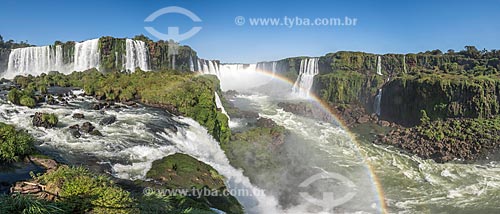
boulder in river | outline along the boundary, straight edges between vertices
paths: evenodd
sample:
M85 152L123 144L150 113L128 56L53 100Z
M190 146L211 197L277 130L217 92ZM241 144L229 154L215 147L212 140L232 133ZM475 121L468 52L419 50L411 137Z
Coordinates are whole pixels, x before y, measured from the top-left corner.
M102 125L109 125L115 122L116 120L116 116L112 115L113 116L106 117L101 120L99 124Z
M96 136L101 136L102 138L103 134L99 131L94 129L94 130L89 133L90 134Z
M37 112L36 112L32 119L32 122L33 126L40 127L48 128L52 128L56 126L58 122L58 119L56 115L52 114Z
M80 113L75 113L71 116L76 119L83 119L84 118L84 114Z
M70 127L70 130L69 130L72 136L76 138L80 138L81 136L81 134L78 128L76 129L74 129Z
M94 126L89 122L84 122L81 127L80 130L83 132L88 133L92 132L95 128L95 126Z

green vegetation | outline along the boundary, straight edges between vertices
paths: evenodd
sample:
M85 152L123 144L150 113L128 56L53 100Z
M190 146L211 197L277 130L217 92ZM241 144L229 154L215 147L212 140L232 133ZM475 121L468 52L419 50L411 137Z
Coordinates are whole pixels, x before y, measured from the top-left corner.
M285 140L286 131L284 127L275 124L272 126L258 126L242 132L233 134L231 141L227 144L221 145L232 165L239 168L243 168L244 170L252 173L248 174L256 183L260 183L261 181L259 177L253 177L252 175L268 174L273 173L278 171L279 167L287 162L279 158L282 151L281 144L283 144ZM263 179L261 183L266 183Z
M500 78L495 75L482 76L462 75L440 73L430 74L421 73L414 75L406 75L398 77L385 85L384 90L384 96L392 98L384 100L382 108L389 108L392 110L385 113L385 116L401 123L409 125L413 125L418 124L421 110L425 110L430 120L465 117L468 118L487 118L500 114L500 106L498 98L500 96Z
M424 119L425 114L422 119L423 123L420 125L415 127L415 129L419 135L425 136L428 140L440 142L457 141L464 141L472 143L500 142L500 135L498 135L500 130L500 116L488 119L483 118L467 119L454 119L430 121L428 119Z
M36 214L47 213L59 213L63 214L78 213L114 214L139 213L175 213L198 214L214 214L215 212L209 209L213 205L206 201L197 201L185 196L168 196L153 192L145 194L139 194L135 196L118 186L106 176L95 174L82 167L71 167L63 165L53 171L50 171L43 175L34 176L32 183L37 183L44 186L45 194L28 195L20 194L4 195L0 196L0 205L2 213L31 213Z
M151 168L147 173L146 177L160 181L166 182L165 185L170 188L189 188L194 187L198 189L206 187L210 189L220 189L225 187L223 177L216 172L212 167L186 154L176 153L177 154L170 155L160 160L154 161ZM185 179L187 178L199 178L197 179Z
M457 119L451 119L430 121L423 110L422 112L421 124L412 128L394 130L380 140L381 142L395 145L401 148L409 151L423 158L428 158L433 159L438 162L445 162L457 159L462 160L472 160L483 159L488 155L492 154L498 149L498 145L500 141L500 115L493 118Z
M24 131L20 130L16 130L14 126L5 124L0 122L0 163L7 162L19 161L23 157L32 153L36 150L33 145L34 140L31 135L30 135Z
M113 184L113 182L106 177L96 175L81 167L75 167L61 166L55 171L36 177L35 180L46 186L46 191L58 195L56 202L60 202L60 207L68 213L80 213L92 211L94 213L134 213L134 201L130 194Z
M94 69L83 72L74 72L69 75L65 75L57 73L35 77L30 76L26 77L16 77L16 82L22 86L28 88L34 85L59 86L69 86L78 87L84 89L86 94L93 95L100 99L112 101L128 101L138 99L147 104L158 106L165 107L174 113L178 112L188 117L192 118L204 126L215 139L222 143L228 142L230 135L230 130L228 126L228 118L223 114L217 110L215 102L215 91L219 90L219 83L216 77L208 75L198 76L188 73L178 73L174 71L149 72L145 72L138 70L133 73L110 72L105 74Z
M101 37L99 40L100 60L101 64L100 68L104 71L120 71L124 69L123 66L125 58L123 57L126 53L126 38L115 38L108 36L105 37Z
M42 117L42 123L46 123L50 125L48 126L54 127L56 126L58 122L58 118L57 115L53 114L43 114Z
M199 202L207 201L215 208L231 213L243 213L242 207L236 199L232 196L224 196L224 191L227 191L223 176L210 166L188 155L177 153L176 154L170 155L160 160L154 161L151 168L147 173L146 177L161 183L161 188L174 189L190 189L194 188L199 190L204 189L220 193L219 196L213 196L191 197L194 201Z
M7 97L10 102L16 105L20 105L25 106L32 108L36 106L36 100L35 100L33 91L27 90L29 89L23 90L19 90L15 88L12 88L8 93Z
M138 202L138 206L141 213L151 214L162 213L171 213L194 214L215 214L216 212L211 210L209 206L205 203L201 203L194 200L188 197L174 196L165 196L155 192L151 192L153 193L148 193L141 197Z
M65 212L59 206L58 204L52 203L48 201L43 200L27 195L21 195L11 196L2 194L0 197L0 201L1 213L15 214L19 213L20 214L44 214L61 213Z
M340 104L356 103L360 104L364 104L368 103L368 100L363 100L362 97L370 98L371 95L376 93L377 89L383 82L383 78L377 75L368 76L352 71L336 71L338 72L315 76L315 86L316 92L322 99L331 103Z

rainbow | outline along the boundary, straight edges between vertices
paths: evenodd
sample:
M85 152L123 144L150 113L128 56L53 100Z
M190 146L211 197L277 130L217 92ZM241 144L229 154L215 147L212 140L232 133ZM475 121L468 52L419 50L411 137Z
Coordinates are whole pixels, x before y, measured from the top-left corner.
M362 151L361 146L357 138L352 132L348 131L349 129L344 121L340 120L338 115L333 112L328 104L315 94L311 92L310 96L310 100L316 104L321 107L321 110L330 115L337 121L343 130L345 130L349 137L355 145L361 155L368 174L375 188L375 192L377 193L378 204L380 213L387 213L387 205L385 199L384 192L381 183L379 179L376 175L374 168L370 163L368 159L368 155ZM285 77L275 73L267 71L260 70L256 70L255 72L269 76L275 80L278 80L292 86L295 85L293 81ZM200 75L204 74L198 73Z

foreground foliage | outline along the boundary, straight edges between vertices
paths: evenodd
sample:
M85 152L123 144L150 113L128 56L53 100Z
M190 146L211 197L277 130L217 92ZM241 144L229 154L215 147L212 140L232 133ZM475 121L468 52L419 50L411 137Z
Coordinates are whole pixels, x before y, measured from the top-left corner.
M153 192L142 195L136 195L135 197L129 192L123 189L118 186L106 176L94 174L82 167L76 167L62 166L54 171L50 171L43 175L34 178L34 182L39 184L45 186L45 192L56 197L51 200L41 198L34 195L27 195L17 194L0 196L0 213L16 214L27 213L39 214L46 213L59 213L63 214L78 213L129 214L142 213L214 213L206 203L198 202L184 196L166 196Z
M195 189L201 191L209 192L211 194L198 195L194 195L190 198L196 202L207 202L213 207L229 213L243 213L243 209L235 197L231 195L225 195L228 191L224 182L224 177L217 172L214 168L186 154L176 153L177 154L170 155L159 160L154 161L151 168L147 173L146 178L155 180L155 183L160 183L161 185L154 187L157 188L175 190L190 190ZM201 209L205 207L197 207Z
M4 162L8 162L19 161L23 157L32 153L36 150L33 145L34 140L31 135L22 130L17 130L14 126L3 123L0 123L0 163Z

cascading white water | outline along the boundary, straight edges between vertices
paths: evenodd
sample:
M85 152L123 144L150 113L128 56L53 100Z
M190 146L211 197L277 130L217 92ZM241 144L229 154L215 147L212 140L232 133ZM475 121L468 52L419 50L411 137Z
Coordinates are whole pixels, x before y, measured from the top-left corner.
M208 74L219 75L219 65L217 61L211 60L198 59L198 72L200 72L204 74Z
M91 39L93 40L88 40L83 42L77 43L75 43L74 60L74 71L84 71L92 68L96 68L99 69L100 57L99 51L98 47L99 39Z
M215 94L216 107L221 110L221 112L227 116L228 120L230 120L230 118L223 105L221 101L220 97L216 91Z
M182 153L187 154L211 166L224 176L226 184L230 191L245 208L248 213L279 213L276 199L265 194L263 190L255 187L241 171L232 166L217 141L198 123L190 118L172 117L160 110L143 107L115 110L108 110L104 113L99 111L86 110L82 108L74 108L74 106L84 106L97 101L92 98L87 97L78 99L66 98L71 105L65 106L54 106L44 104L36 109L15 106L0 99L0 122L15 124L28 131L41 142L40 148L45 151L54 151L62 157L72 163L111 166L111 172L114 176L124 179L143 179L154 161L175 153ZM84 122L71 117L75 113L85 113L85 121L91 122L104 135L100 137L85 134L78 138L73 137L67 129L63 128L45 129L32 126L30 116L38 111L57 114L61 124L75 124ZM116 117L116 122L109 125L100 125L98 121L111 115ZM166 127L173 126L177 127L175 131ZM10 111L14 108L18 111ZM74 94L83 93L79 91Z
M258 62L256 65L256 70L262 72L270 72L274 74L277 72L277 63L276 61L273 61L269 62Z
M312 87L314 79L315 78L313 77L319 73L318 64L319 59L317 58L305 58L307 59L302 59L301 62L299 71L299 75L292 89L293 93L300 96L301 97L308 98L310 94L310 91Z
M374 111L379 117L381 113L381 101L382 93L382 89L378 89L378 92L375 98L374 103Z
M406 60L406 55L403 55L403 67L404 73L407 73Z
M65 69L63 61L63 52L61 46L42 46L40 47L30 47L14 49L10 52L8 63L8 67L7 71L4 75L5 78L12 78L18 75L38 75L52 71L58 71L63 72Z
M191 55L189 61L190 71L194 72L195 70L195 69L194 65L195 67L194 62L192 57Z
M381 68L381 56L378 56L377 59L377 73L378 75L382 75Z
M241 91L250 90L253 88L261 86L268 83L272 81L273 77L263 72L257 72L257 64L221 64L218 77L220 81L220 86L223 91L230 90L236 90Z
M150 70L149 65L149 60L148 49L145 42L136 40L128 39L126 39L126 59L124 63L124 66L126 70L133 72L138 66L141 70L145 71L149 71Z

